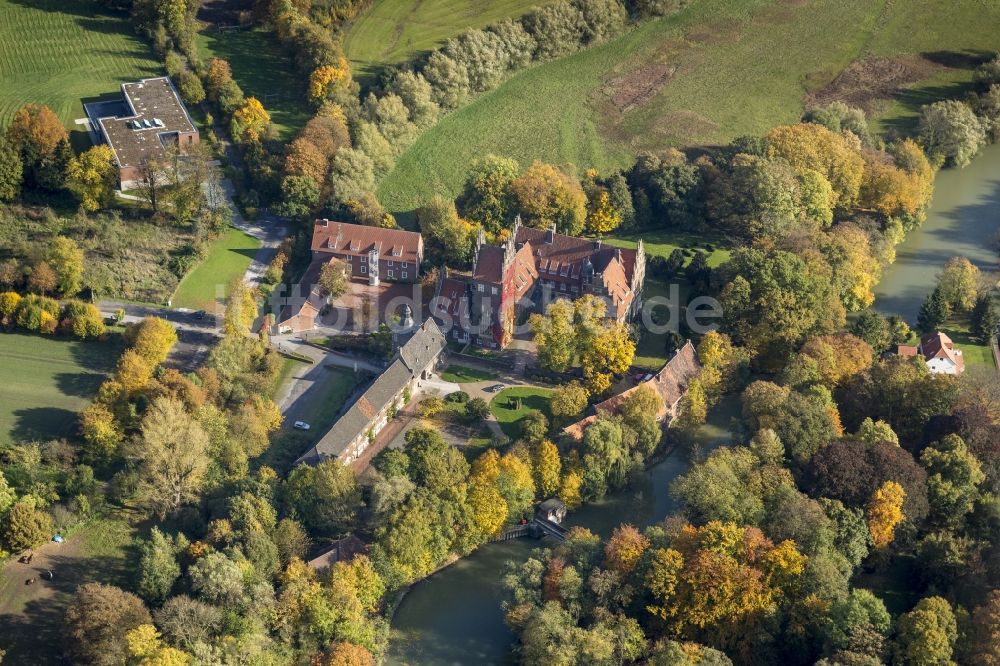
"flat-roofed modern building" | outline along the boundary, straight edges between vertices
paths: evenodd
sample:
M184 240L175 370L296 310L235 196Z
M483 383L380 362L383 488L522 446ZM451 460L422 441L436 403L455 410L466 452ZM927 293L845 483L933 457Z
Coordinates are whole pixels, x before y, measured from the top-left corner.
M136 187L141 177L141 168L147 161L165 158L167 145L176 145L182 154L199 140L199 133L178 92L168 77L157 77L122 84L122 100L89 103L85 106L91 126L100 139L111 147L120 171L120 185L123 190Z

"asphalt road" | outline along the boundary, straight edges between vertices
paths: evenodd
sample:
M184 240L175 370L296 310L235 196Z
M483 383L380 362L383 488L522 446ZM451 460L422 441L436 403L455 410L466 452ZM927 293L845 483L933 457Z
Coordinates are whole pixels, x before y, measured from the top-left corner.
M137 322L148 316L160 317L170 322L177 329L178 341L164 365L186 372L194 371L202 363L210 348L222 336L222 312L218 316L208 313L199 320L194 311L183 309L174 309L112 301L100 301L97 306L104 316L112 317L119 308L126 312L124 323Z

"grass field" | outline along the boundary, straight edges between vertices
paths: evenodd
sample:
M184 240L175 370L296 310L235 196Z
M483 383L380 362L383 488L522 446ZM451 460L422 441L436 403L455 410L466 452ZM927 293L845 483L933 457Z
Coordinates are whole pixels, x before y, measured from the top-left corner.
M217 57L229 61L234 78L247 96L254 96L264 104L281 139L288 140L311 118L311 110L305 98L307 79L295 71L290 57L281 47L274 36L262 30L251 29L222 32L209 28L198 35L198 44L204 58Z
M408 2L404 0L375 0L370 7L353 21L346 32L343 45L358 80L364 83L371 81L382 66L395 64L408 59L421 52L429 51L466 29L483 27L503 18L521 16L536 6L546 4L546 0L424 0L420 2Z
M442 381L458 383L472 383L496 379L499 376L495 373L479 369L464 366L456 364L451 364L441 376Z
M260 241L231 226L214 241L207 257L184 277L174 293L171 303L172 307L211 310L216 302L224 298L226 286L232 279L243 275L249 266L253 257L260 246Z
M729 242L721 237L717 238L694 234L660 229L656 229L630 234L623 234L613 238L604 239L609 245L625 248L636 248L637 240L642 239L647 257L657 256L666 258L676 249L689 249L697 251L708 251L706 245L711 245L712 249L708 255L708 265L714 268L728 260L731 254L731 250L723 245Z
M541 411L551 423L552 417L550 406L550 398L553 391L549 389L530 387L514 387L503 390L494 397L490 404L491 411L497 420L504 433L513 440L521 436L521 428L518 422L531 411ZM511 405L511 399L519 399L519 407L514 409Z
M524 166L536 159L583 168L614 169L628 164L641 149L723 143L740 134L762 133L774 125L796 121L812 94L845 97L869 107L881 127L909 127L921 104L939 97L960 97L971 76L971 66L985 51L1000 48L995 28L1000 22L1000 5L965 0L959 3L943 0L845 1L701 0L674 17L645 23L612 42L521 72L496 89L444 119L406 151L377 191L382 202L393 214L410 211L434 194L456 195L471 161L487 152L512 156ZM833 80L854 61L879 57L873 73L860 68L860 89Z
M82 100L119 92L121 82L164 74L150 48L134 32L125 14L110 13L101 2L85 0L0 0L0 128L8 123L16 109L29 102L46 104L55 111L68 128L78 130L73 138L85 139L85 132L72 124L74 119L85 117Z
M123 348L119 337L115 336L106 341L83 342L66 339L14 333L0 333L0 444L16 441L42 440L75 436L77 412L87 405L108 373L112 371Z

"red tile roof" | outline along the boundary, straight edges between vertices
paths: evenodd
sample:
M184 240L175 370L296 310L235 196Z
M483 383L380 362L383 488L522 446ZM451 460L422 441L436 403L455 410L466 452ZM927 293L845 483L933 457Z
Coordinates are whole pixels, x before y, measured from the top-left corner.
M960 350L955 349L953 341L945 334L941 332L932 332L921 337L920 345L920 349L924 357L928 361L935 358L945 358L953 362L960 373L964 370L964 358Z
M312 250L354 256L368 255L369 251L375 247L381 259L401 261L411 261L418 264L422 261L423 247L421 234L414 232L338 222L323 219L315 222L312 243Z

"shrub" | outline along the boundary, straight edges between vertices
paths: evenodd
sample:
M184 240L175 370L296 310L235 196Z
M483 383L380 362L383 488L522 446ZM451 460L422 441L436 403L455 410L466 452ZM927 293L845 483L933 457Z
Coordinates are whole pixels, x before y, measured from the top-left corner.
M463 391L456 391L446 396L446 400L450 402L461 403L459 404L468 402L470 398L469 394Z

